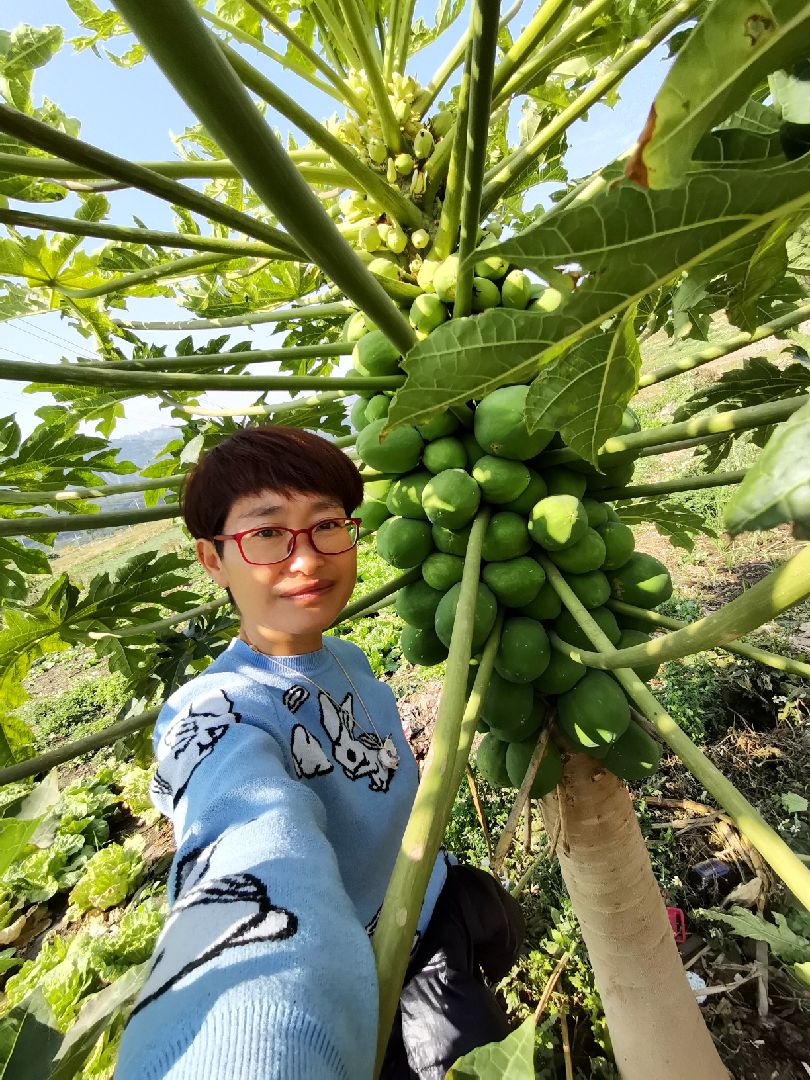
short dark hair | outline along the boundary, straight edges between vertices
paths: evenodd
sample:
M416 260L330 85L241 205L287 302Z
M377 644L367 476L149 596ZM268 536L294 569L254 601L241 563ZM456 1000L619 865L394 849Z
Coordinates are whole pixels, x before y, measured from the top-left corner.
M209 539L221 532L232 505L241 497L269 489L288 496L296 492L336 497L350 515L363 500L363 482L357 468L347 455L327 440L313 433L292 427L267 425L242 429L224 440L202 456L187 474L182 493L182 510L186 525L193 537Z

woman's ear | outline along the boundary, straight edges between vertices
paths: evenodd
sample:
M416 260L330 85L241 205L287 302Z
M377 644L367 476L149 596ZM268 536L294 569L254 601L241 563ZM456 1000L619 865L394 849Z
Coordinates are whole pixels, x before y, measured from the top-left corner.
M216 583L225 588L228 586L228 579L220 557L213 542L207 539L197 539L195 546L198 560L210 578Z

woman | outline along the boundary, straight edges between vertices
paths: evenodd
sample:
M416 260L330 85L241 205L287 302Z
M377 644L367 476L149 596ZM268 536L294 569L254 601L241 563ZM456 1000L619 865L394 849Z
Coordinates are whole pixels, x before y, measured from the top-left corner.
M173 823L177 848L168 883L170 913L123 1038L116 1075L119 1080L158 1078L286 1078L365 1080L373 1075L377 1019L377 983L370 940L417 787L417 767L404 736L391 690L375 678L362 651L348 641L324 635L355 588L359 520L351 516L362 500L362 479L347 456L317 435L291 428L266 427L241 430L203 457L187 477L183 495L184 517L207 575L227 590L241 618L239 634L210 666L169 698L156 723L154 739L158 767L151 788L154 803ZM458 1055L507 1034L506 1021L479 973L501 978L513 961L524 930L518 907L488 874L455 865L442 853L433 869L383 1076L440 1080Z

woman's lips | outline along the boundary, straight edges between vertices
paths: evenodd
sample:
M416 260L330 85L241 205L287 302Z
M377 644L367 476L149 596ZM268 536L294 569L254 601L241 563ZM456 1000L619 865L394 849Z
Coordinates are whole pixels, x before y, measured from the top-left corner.
M288 599L304 599L319 596L326 592L332 588L332 583L317 582L312 584L300 587L295 590L288 591L282 594L283 598Z

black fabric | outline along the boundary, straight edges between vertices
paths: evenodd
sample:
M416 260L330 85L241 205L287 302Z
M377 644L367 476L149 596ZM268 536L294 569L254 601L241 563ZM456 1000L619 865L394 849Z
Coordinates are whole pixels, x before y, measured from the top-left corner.
M380 1080L443 1080L451 1065L464 1054L481 1045L502 1039L510 1032L506 1017L483 979L499 981L515 963L526 929L519 905L490 874L472 867L457 865L448 868L448 877L425 933L409 965Z

